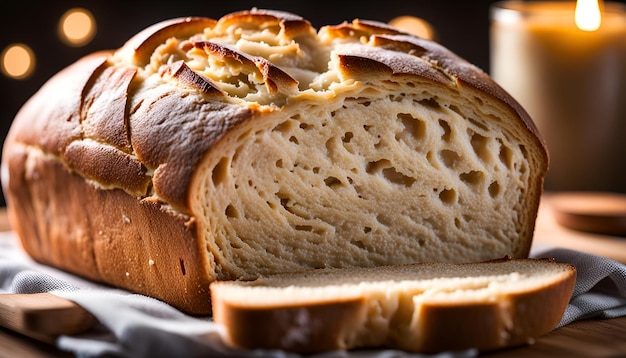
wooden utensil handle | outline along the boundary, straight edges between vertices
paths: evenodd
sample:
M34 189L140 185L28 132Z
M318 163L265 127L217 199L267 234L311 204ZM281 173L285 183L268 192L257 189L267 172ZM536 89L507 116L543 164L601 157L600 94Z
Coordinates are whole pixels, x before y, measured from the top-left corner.
M35 294L0 294L0 325L30 337L44 342L51 343L60 335L70 335L83 332L92 326L96 321L95 317L76 303L49 293L39 293Z

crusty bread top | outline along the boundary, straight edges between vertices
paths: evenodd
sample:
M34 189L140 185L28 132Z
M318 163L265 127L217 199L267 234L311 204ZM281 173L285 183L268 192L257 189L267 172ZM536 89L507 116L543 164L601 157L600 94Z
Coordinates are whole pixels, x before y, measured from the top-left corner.
M11 140L38 146L50 154L60 156L69 167L105 188L118 187L138 197L155 195L183 212L189 213L189 183L204 153L230 129L257 112L266 112L299 100L314 99L322 101L333 93L349 90L352 82L408 76L423 77L452 88L465 86L476 89L476 101L499 101L510 107L511 115L519 120L517 131L528 131L535 140L529 150L536 151L532 165L540 170L547 167L547 152L534 124L525 111L486 74L436 43L414 37L381 23L359 20L334 26L325 26L317 33L309 22L296 15L277 11L252 9L227 15L217 21L205 18L174 19L153 25L135 36L114 54L104 52L93 54L60 72L22 109L18 116L29 117L28 121L15 120L20 128L12 129ZM193 96L183 103L168 101L170 89L156 88L164 81L191 93L198 93L215 100L200 104ZM132 131L127 117L146 101L155 101L158 111L151 114L157 118L143 120L139 115ZM199 121L188 123L188 118L201 111L213 111L214 122L207 118L209 127L200 127ZM111 161L111 165L96 164L91 158L94 154ZM233 80L242 80L249 88L234 87ZM220 63L205 71L204 61ZM187 129L185 139L180 136L181 129ZM166 120L169 126L158 126Z

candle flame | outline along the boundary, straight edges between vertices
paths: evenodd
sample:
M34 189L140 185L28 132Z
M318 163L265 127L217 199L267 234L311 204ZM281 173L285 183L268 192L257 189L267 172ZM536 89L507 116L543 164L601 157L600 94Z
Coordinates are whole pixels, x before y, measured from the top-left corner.
M596 31L600 27L601 21L601 15L600 8L598 0L577 0L575 11L575 20L576 26L580 29L584 31Z

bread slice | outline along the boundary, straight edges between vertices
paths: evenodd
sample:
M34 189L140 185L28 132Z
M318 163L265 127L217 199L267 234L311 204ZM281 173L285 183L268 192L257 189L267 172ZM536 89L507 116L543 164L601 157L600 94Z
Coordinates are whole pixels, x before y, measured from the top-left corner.
M548 159L543 143L526 111L483 72L436 43L418 38L381 23L359 20L315 29L304 18L283 12L256 9L226 15L218 20L195 18L174 19L152 26L131 39L120 50L89 55L55 75L19 110L4 145L2 182L12 223L27 252L36 260L109 284L156 297L192 314L210 313L209 283L215 280L250 279L263 275L328 267L362 267L430 261L469 262L528 255Z
M490 262L463 264L431 263L350 269L323 269L306 272L265 277L252 281L214 282L211 286L215 322L225 327L225 339L231 346L249 349L279 349L302 353L315 353L329 350L383 347L430 353L452 350L470 349L489 350L523 344L554 329L559 322L572 294L577 274L573 266L544 259L503 259Z

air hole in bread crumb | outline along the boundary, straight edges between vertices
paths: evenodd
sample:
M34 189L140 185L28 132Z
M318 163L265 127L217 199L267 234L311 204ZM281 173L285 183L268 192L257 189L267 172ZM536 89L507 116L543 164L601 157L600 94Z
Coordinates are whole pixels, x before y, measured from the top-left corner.
M292 120L288 120L281 123L280 123L273 128L272 131L281 133L286 134L284 133L289 133L292 129L294 125L294 121Z
M457 229L462 229L462 224L460 219L459 218L455 218L454 220L454 224Z
M299 128L305 131L310 129L314 127L313 125L306 123L300 123Z
M328 156L332 158L333 153L336 151L335 137L331 137L326 141L325 146Z
M519 148L523 157L528 157L528 153L526 148L525 145L521 144L520 143Z
M501 190L501 188L500 184L496 181L495 181L491 183L488 189L489 193L492 198L494 198L498 196Z
M291 208L289 208L289 204L291 200L287 194L281 192L277 192L276 195L279 199L280 200L280 204L283 208L286 211L291 213Z
M499 158L502 163L506 168L511 169L513 165L513 159L512 161L513 156L512 151L508 146L504 145L504 144L501 139L498 139L498 140L500 144L499 154Z
M446 204L450 205L455 203L457 199L457 194L456 190L452 189L443 189L439 194L439 199L445 204Z
M381 224L385 226L392 226L392 223L390 219L384 215L380 214L376 216L376 220Z
M405 175L399 172L395 168L386 168L382 170L383 176L390 182L399 185L407 187L411 187L416 180L415 178Z
M330 188L333 189L335 189L342 186L343 184L338 178L331 176L330 176L324 179L324 181L325 185Z
M439 167L439 163L436 161L435 156L432 151L428 151L426 155L426 157L430 165L434 168L438 169Z
M378 172L384 168L384 167L388 167L392 164L387 160L382 160L373 162L369 162L366 167L366 172L369 174L374 174Z
M440 109L441 107L437 100L433 98L427 98L425 99L419 100L418 103L423 106L433 109Z
M227 157L223 157L219 162L213 169L212 174L212 180L215 187L219 186L221 184L225 181L228 176L228 172L230 164L230 159Z
M490 156L490 152L488 148L489 138L488 138L477 133L473 133L469 135L471 136L470 142L473 149L476 154L483 162L487 162Z
M283 160L282 159L278 159L275 163L275 166L278 168L284 168L283 164Z
M353 137L353 133L351 132L346 132L342 138L341 138L344 143L349 143Z
M252 135L252 130L249 130L245 132L238 137L237 140L239 142L245 141L246 139Z
M225 215L229 218L235 218L235 219L240 217L238 210L231 204L230 204L226 207L225 211Z
M489 130L488 126L481 122L471 117L468 117L467 120L474 125L479 128L485 131L489 131Z
M297 138L298 137L292 136L289 139L289 141L297 145L299 144L299 142Z
M372 230L372 228L368 226L364 227L363 228L363 232L366 234L371 232Z
M473 186L477 186L481 185L485 178L485 174L483 172L479 171L471 171L469 172L460 174L459 177L462 181L468 185Z
M358 249L366 250L366 247L362 241L358 240L350 240L350 244L354 246L360 248Z
M455 168L456 164L460 161L461 157L459 154L451 150L444 149L439 152L439 157L444 164L447 168Z
M403 186L410 187L416 180L415 178L405 175L399 172L394 168L389 160L384 159L374 162L369 162L366 167L366 172L371 175L379 173L388 181L391 183Z
M462 111L455 105L449 105L449 107L448 108L462 117L465 117Z
M400 113L396 115L398 119L404 128L401 132L396 135L396 140L404 140L406 144L412 139L418 142L423 140L426 136L426 126L425 122L415 118L409 114L404 113Z
M391 101L400 103L404 101L406 97L406 93L402 92L398 93L394 94L396 95L390 95L389 97Z
M239 241L235 241L234 239L230 240L229 239L228 243L231 248L236 250L238 249L242 249L242 246L241 246Z
M313 226L309 225L295 225L295 230L300 231L313 232Z
M446 142L449 142L451 138L451 128L449 124L449 123L442 119L441 118L438 122L443 131L442 136L441 134L441 139Z
M525 174L527 171L527 167L526 163L522 163L520 166L519 171L520 174Z

